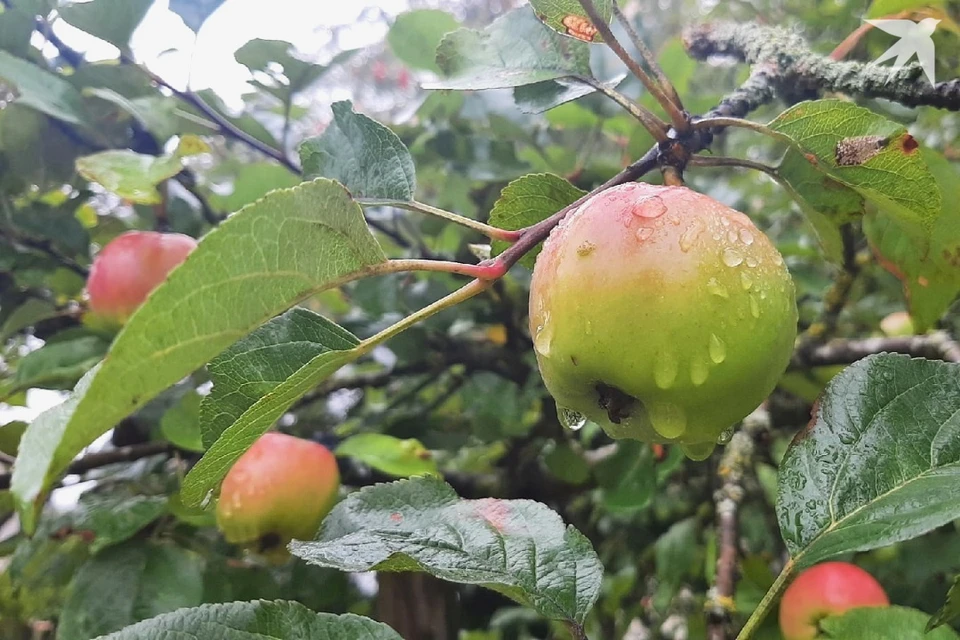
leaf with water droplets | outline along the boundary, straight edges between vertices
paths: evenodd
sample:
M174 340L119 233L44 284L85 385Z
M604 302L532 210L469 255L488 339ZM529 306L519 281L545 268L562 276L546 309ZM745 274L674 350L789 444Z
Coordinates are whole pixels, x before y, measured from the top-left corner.
M960 365L890 354L871 355L851 366L829 383L809 425L797 435L784 457L780 470L777 515L786 544L797 565L806 566L850 551L867 550L918 536L960 517L960 503L954 498L960 490Z

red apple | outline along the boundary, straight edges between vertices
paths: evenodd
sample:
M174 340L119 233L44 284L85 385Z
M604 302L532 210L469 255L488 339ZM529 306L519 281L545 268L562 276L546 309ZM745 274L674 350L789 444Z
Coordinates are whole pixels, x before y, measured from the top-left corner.
M888 597L879 583L868 573L855 565L844 562L827 562L815 566L801 573L785 592L780 605L779 622L785 640L810 640L819 636L818 622L829 615L838 615L852 608L873 606L880 607L889 605Z
M164 281L171 270L185 260L187 256L197 245L197 240L182 234L145 231L131 231L120 235L105 246L97 255L93 262L87 284L90 311L93 315L109 324L123 324L158 285Z
M341 483L335 457L324 445L279 433L266 433L232 467L223 481L216 514L219 527L229 542L246 545L257 544L262 551L281 548L292 539L311 540L316 533L322 520L333 506Z

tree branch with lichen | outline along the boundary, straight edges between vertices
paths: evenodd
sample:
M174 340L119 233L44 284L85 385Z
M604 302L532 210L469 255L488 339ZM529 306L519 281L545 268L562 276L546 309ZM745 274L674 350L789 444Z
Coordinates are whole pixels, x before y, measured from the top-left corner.
M813 53L803 37L786 28L765 26L752 23L740 24L722 22L696 26L686 30L683 37L688 52L696 59L703 60L713 56L726 56L752 64L770 65L776 70L771 78L778 93L787 96L793 96L831 91L869 98L886 98L907 106L930 106L953 111L960 110L960 79L945 81L932 85L928 82L921 67L916 64L905 66L899 70L866 63L834 60L829 57Z

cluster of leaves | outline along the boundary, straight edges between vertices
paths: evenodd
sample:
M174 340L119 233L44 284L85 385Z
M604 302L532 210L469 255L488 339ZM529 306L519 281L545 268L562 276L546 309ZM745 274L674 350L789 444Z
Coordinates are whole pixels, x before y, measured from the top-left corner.
M17 459L2 496L4 513L18 515L22 531L2 544L9 563L0 580L0 631L19 638L40 621L55 621L59 639L140 638L169 631L204 636L398 638L393 628L353 614L371 614L370 596L343 572L417 570L457 584L477 638L542 637L554 625L580 636L619 637L636 623L703 636L702 609L716 566L712 468L638 443L612 443L592 425L574 433L563 429L537 375L525 325L526 282L535 250L504 280L464 289L451 273L416 273L428 259L460 260L502 252L507 244L423 215L441 208L512 231L536 223L579 198L646 151L653 139L635 120L596 92L607 85L637 96L636 79L623 80L604 47L583 42L581 5L571 1L535 2L472 29L441 10L419 10L398 17L386 38L393 54L432 88L411 120L387 128L345 101L332 104L325 131L298 144L299 163L288 156L288 137L305 115L301 99L339 65L361 70L377 52L340 52L325 66L307 62L286 42L253 40L234 55L256 78L242 114L230 115L213 93L173 91L134 62L128 40L152 3L145 0L98 0L55 8L43 0L7 0L0 16L0 76L10 101L0 113L0 325L3 402L22 405L31 389L71 390L65 401L30 422L0 426L0 449ZM950 552L960 540L955 528L959 365L876 354L839 373L826 367L791 371L770 405L774 427L769 447L755 462L740 515L744 556L735 609L748 614L768 589L783 551L792 558L786 571L831 557L887 547L865 557L901 604L929 611L943 599ZM924 330L938 321L958 293L955 149L932 132L958 125L950 116L837 100L820 100L756 113L780 143L737 131L719 142L729 156L780 158L774 185L736 172L690 171L688 184L741 208L769 230L796 277L804 327L815 321L835 267L846 258L841 225L863 225L862 273L837 331L846 337L876 334L880 319L904 305L900 284L882 265L902 278L915 324ZM347 492L314 541L294 542L292 564L266 568L225 545L213 528L209 504L229 466L262 434L275 426L331 445L340 457ZM82 282L95 249L129 228L172 230L202 237L200 246L115 337L83 323ZM743 78L738 69L703 66L686 56L671 13L651 11L643 24L667 73L692 110L704 112ZM86 449L110 430L118 453L147 452L95 468L96 486L63 513L49 499ZM876 638L905 638L930 617L902 607L868 620L846 615L825 628L836 637L874 627ZM54 36L50 22L63 21L118 47L118 61L91 64ZM197 31L219 2L170 2L188 26ZM851 18L816 12L810 19L844 34L857 26ZM815 418L790 447L786 445L826 384ZM27 36L35 29L59 54L46 57ZM712 17L736 17L737 9L720 6Z

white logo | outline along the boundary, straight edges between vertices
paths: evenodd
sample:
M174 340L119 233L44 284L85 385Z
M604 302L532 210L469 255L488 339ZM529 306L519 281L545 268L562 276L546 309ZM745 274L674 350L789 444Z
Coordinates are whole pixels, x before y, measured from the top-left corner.
M885 32L901 39L884 52L873 64L878 64L896 56L892 70L899 71L916 54L922 69L931 84L935 84L934 71L935 61L934 44L931 36L940 20L932 18L926 18L918 23L908 20L865 20L869 23Z

